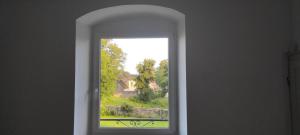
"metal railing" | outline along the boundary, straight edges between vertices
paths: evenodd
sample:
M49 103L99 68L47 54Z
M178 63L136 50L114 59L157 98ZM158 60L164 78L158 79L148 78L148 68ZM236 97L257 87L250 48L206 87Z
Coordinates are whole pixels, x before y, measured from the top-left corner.
M121 124L127 127L145 127L150 125L154 125L156 123L154 122L168 121L168 119L164 119L150 118L102 118L101 117L100 122L103 121L115 121L117 125L118 124Z

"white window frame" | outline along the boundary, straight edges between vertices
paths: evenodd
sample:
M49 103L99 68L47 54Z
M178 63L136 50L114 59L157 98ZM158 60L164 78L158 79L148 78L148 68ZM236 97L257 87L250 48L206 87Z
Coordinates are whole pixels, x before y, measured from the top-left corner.
M122 135L151 135L187 135L186 95L185 64L185 38L184 15L172 9L157 6L145 5L125 5L104 9L103 8L101 13L96 11L79 18L76 25L76 58L75 81L75 107L74 134L77 135ZM169 47L169 110L169 128L165 129L127 128L99 128L99 75L100 38L149 38L166 37L169 39L168 45ZM138 24L143 24L144 17L153 17L152 21L148 21L147 26L144 30L142 27L134 27ZM99 16L103 18L101 19L94 16Z
M99 115L93 115L92 119L94 128L92 129L96 133L114 133L127 132L131 134L138 132L143 135L151 133L151 135L160 134L175 134L177 127L177 101L177 87L176 82L177 78L176 65L177 57L176 52L177 48L174 41L175 37L174 24L164 19L156 17L149 15L147 15L142 17L134 16L135 20L131 20L130 17L125 19L120 20L116 19L107 22L103 24L100 24L94 27L93 27L94 47L94 57L93 64L95 68L93 73L94 85L95 89L99 88L99 73L99 69L100 43L99 45L100 39L123 38L168 38L169 70L169 122L169 128L111 128L99 127L98 123ZM99 114L99 96L92 96L95 98L93 108L92 114ZM147 30L143 30L143 35L140 34L137 29L144 27L145 23L149 23L146 25L150 25L145 29L152 29L151 32L147 32ZM150 26L159 27L154 23L160 23L162 26L159 28L154 28ZM129 27L128 24L136 23L135 27ZM100 90L94 95L99 95ZM145 16L148 20L143 21ZM159 19L163 19L158 22ZM118 31L120 29L123 31ZM116 29L114 28L119 27Z

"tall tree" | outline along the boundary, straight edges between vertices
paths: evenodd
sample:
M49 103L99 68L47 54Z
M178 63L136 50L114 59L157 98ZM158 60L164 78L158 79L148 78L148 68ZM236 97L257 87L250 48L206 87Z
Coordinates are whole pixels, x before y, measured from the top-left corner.
M159 66L156 71L155 74L156 79L156 83L160 86L161 92L161 96L164 97L168 91L168 85L169 81L168 74L169 70L168 69L168 60L162 60L159 65Z
M110 39L101 39L101 48L100 69L101 73L100 82L100 87L101 91L100 95L102 96L104 95L109 96L113 94L114 90L116 90L118 76L123 70L123 65L125 58L125 54L122 50L122 49L117 46L116 44L112 43Z
M137 88L138 92L138 96L140 100L144 101L148 101L152 99L153 93L151 89L149 87L150 82L154 80L155 76L155 67L154 69L155 60L149 59L144 59L144 61L136 66L137 72L138 70L138 75L135 80L135 87Z

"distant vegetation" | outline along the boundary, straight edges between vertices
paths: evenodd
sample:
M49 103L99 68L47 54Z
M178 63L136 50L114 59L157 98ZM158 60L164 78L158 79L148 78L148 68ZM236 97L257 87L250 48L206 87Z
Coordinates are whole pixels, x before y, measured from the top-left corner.
M115 44L111 43L111 40L107 39L102 39L101 42L101 61L100 68L101 66L100 73L101 73L100 84L101 94L100 92L101 97L107 97L111 96L116 88L116 82L120 73L123 72L123 64L125 59L125 55L123 51Z
M147 117L143 115L136 116L132 116L134 110L138 108L143 108L147 109L154 108L159 108L163 110L168 109L168 98L165 96L168 92L168 60L161 61L158 68L154 68L155 60L150 59L146 59L142 62L137 65L136 68L138 72L138 75L134 77L135 85L137 91L137 95L133 97L127 98L117 97L113 96L113 95L117 88L117 83L119 75L125 72L123 69L125 58L126 60L126 54L116 44L112 43L110 39L101 39L101 63L100 69L101 73L100 80L100 97L101 101L100 108L100 112L101 118L119 117ZM155 82L160 88L156 91L155 91L149 87L151 82ZM112 112L112 109L108 109L115 107L121 108L119 110L124 113ZM107 122L103 125L110 125ZM122 114L123 116L119 115Z

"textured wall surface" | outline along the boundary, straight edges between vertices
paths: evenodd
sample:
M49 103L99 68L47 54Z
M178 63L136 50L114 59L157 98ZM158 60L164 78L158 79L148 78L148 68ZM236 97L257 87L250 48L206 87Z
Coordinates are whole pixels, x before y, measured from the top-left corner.
M292 19L293 23L292 21L293 27L292 26L293 31L291 32L293 32L294 44L298 45L298 50L300 50L300 1L298 0L292 0Z
M0 57L1 61L0 110L0 135L73 135L74 96L75 34L75 19L91 11L106 7L124 4L154 4L172 8L184 13L186 17L187 59L188 130L190 135L288 135L290 131L290 121L288 101L288 92L286 84L286 59L284 55L291 43L291 26L290 3L285 0L201 0L195 1L157 0L71 0L49 1L44 0L34 1L0 0L0 40L1 50Z

